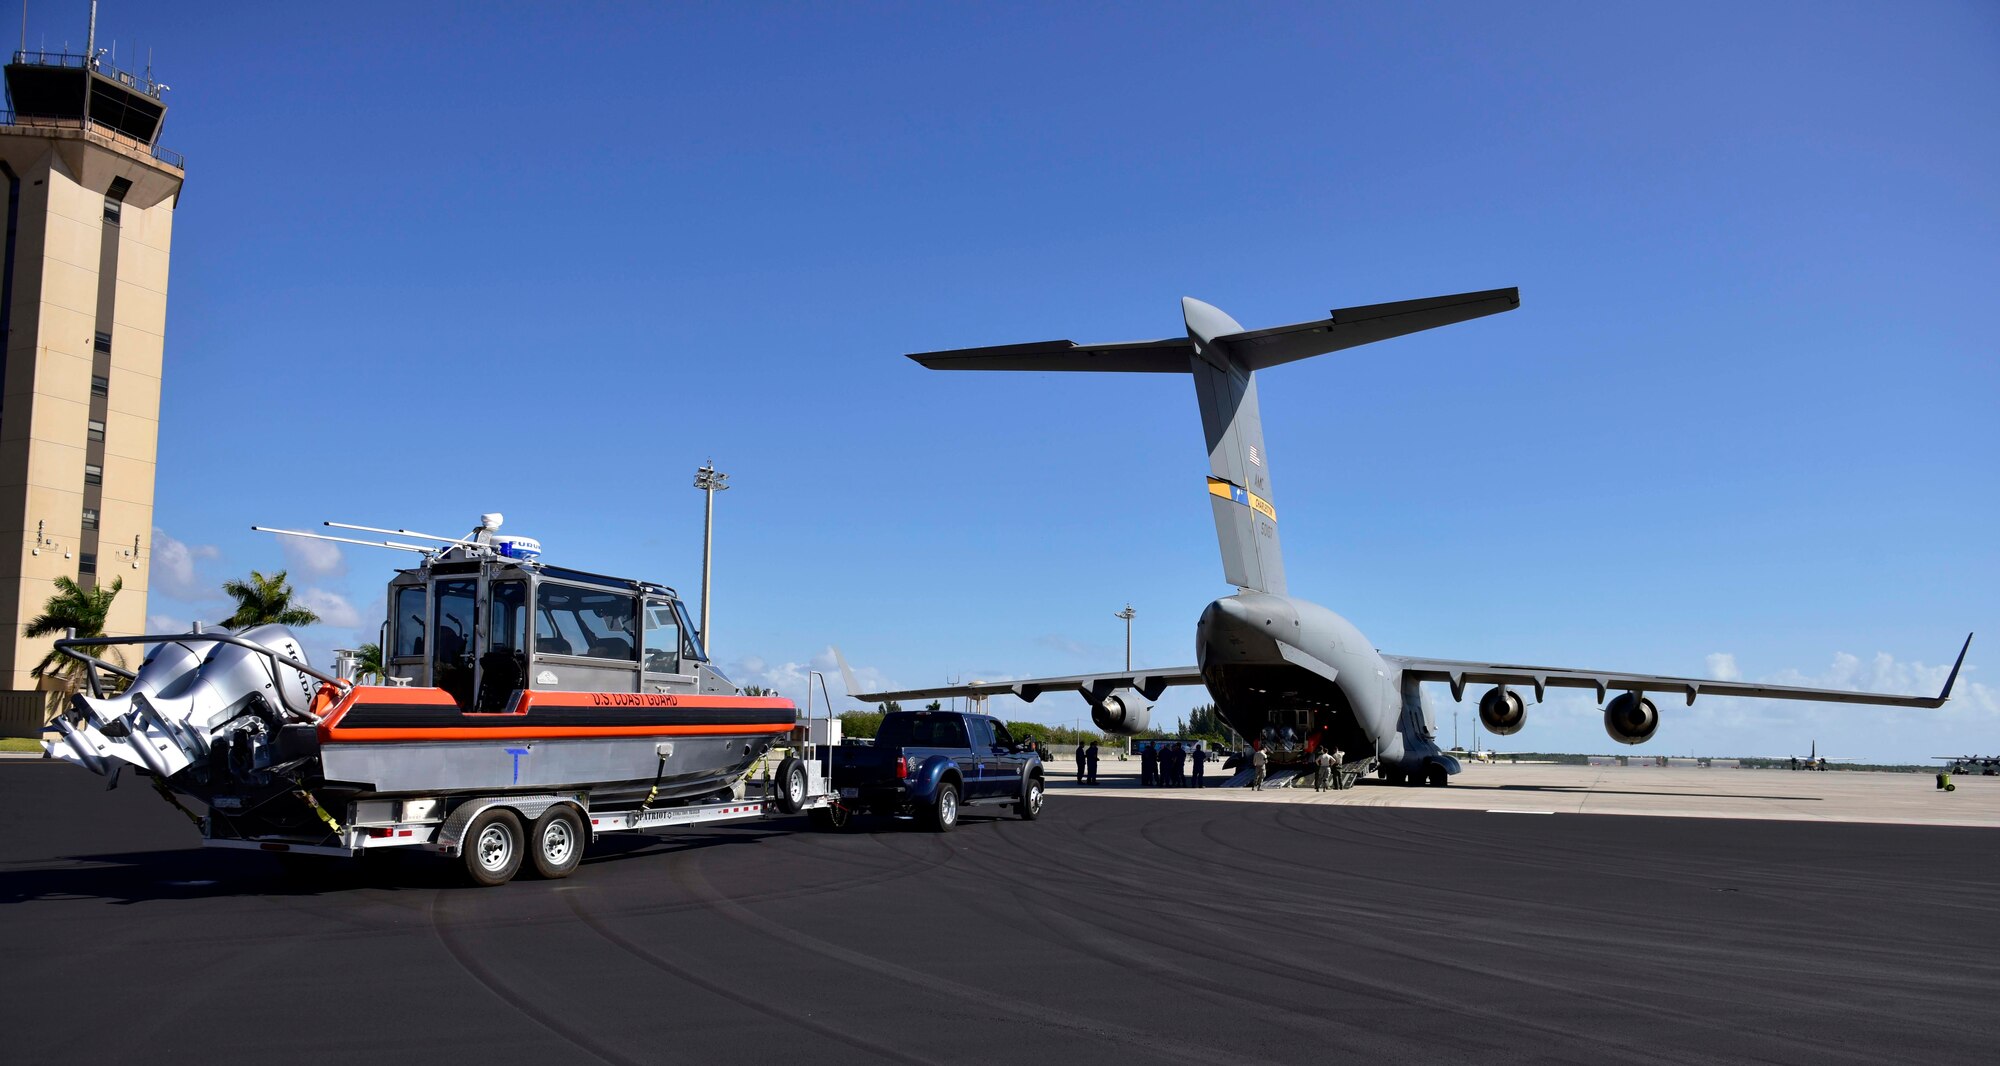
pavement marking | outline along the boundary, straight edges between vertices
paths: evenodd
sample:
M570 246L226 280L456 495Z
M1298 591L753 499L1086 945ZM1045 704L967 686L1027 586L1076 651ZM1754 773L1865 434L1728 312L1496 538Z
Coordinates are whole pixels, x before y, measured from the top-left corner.
M1529 810L1507 809L1488 809L1484 813L1517 814L1544 815L1552 815L1557 812L1550 810Z

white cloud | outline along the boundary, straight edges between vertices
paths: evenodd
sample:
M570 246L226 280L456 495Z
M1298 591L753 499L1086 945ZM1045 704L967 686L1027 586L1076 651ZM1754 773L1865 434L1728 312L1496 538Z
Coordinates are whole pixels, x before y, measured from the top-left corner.
M150 587L178 600L194 601L215 598L216 589L203 582L196 574L196 561L220 558L220 550L212 545L189 545L172 537L159 528L154 526Z
M1719 652L1710 654L1706 658L1707 669L1710 677L1722 681L1740 681L1741 674L1733 654Z
M331 591L316 587L304 589L299 598L303 605L318 615L322 624L343 628L354 628L361 624L360 614L345 597Z
M159 614L150 614L146 620L148 633L176 633L187 632L191 627L191 622L169 615Z
M281 537L280 542L289 570L306 578L320 578L344 576L348 570L341 548L335 543L296 537Z
M827 691L833 697L835 713L857 709L857 705L847 698L847 691L831 646L827 646L808 661L790 661L773 663L756 656L746 656L723 666L723 672L736 684L743 687L758 686L768 688L804 707L811 672L817 670L826 678ZM880 690L893 687L879 669L866 666L853 666L857 681L866 690ZM811 687L816 715L824 708L825 698L816 683Z

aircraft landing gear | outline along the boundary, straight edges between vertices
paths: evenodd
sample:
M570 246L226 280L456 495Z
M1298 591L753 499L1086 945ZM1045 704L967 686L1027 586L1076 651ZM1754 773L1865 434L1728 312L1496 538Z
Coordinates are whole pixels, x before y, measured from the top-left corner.
M1447 787L1450 782L1450 775L1443 765L1436 763L1427 763L1424 769L1424 776L1425 784L1435 787Z

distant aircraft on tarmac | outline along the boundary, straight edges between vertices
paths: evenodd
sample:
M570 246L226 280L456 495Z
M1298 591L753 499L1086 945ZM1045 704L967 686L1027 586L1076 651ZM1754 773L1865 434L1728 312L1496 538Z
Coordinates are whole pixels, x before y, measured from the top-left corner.
M1227 579L1239 591L1208 604L1196 626L1196 665L873 693L849 692L865 702L1009 694L1030 702L1045 691L1076 690L1090 703L1093 723L1108 732L1131 734L1147 728L1151 706L1169 686L1204 684L1228 725L1279 761L1303 759L1330 743L1393 783L1446 785L1460 764L1435 741L1435 720L1423 682L1444 682L1456 701L1469 684L1490 685L1477 704L1483 726L1495 735L1510 736L1525 724L1524 688L1540 702L1548 686L1595 689L1610 737L1626 745L1648 741L1659 727L1659 709L1645 694L1743 696L1931 708L1946 702L1965 655L1964 648L1937 698L1588 670L1383 655L1351 623L1327 608L1287 594L1277 530L1270 455L1263 440L1255 372L1298 360L1515 309L1519 290L1508 288L1336 310L1324 319L1251 331L1206 302L1182 299L1186 337L1087 346L1064 340L913 354L919 364L937 370L1079 371L1190 374L1194 380L1211 463L1206 486ZM1365 460L1351 454L1341 460L1364 472Z
M2000 776L2000 756L1960 755L1962 756L1940 756L1931 758L1950 763L1946 772L1956 774L1970 774L1976 772L1982 776Z

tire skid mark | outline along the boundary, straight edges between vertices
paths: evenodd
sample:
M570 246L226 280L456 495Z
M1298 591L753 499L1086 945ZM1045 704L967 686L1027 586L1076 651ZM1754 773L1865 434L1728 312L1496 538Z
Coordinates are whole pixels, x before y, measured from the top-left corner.
M1079 1035L1099 1039L1125 1048L1142 1047L1150 1054L1199 1066L1213 1066L1213 1055L1192 1053L1153 1034L1117 1023L1085 1017L1057 1008L1015 998L1001 992L978 988L932 973L918 973L905 966L834 943L765 918L715 889L694 863L686 863L675 874L688 890L709 900L712 910L723 918L780 941L931 995L942 995L990 1010L1000 1010L1030 1023L1066 1030ZM1237 1054L1232 1057L1238 1062L1270 1062Z
M610 1047L583 1028L570 1024L530 997L517 993L490 968L477 960L467 945L457 942L456 923L447 919L445 901L455 897L447 890L441 890L433 897L430 911L431 927L436 938L456 964L491 994L527 1019L592 1057L615 1066L647 1066L660 1060L657 1051L643 1058L629 1057Z
M768 994L746 994L666 959L610 928L597 916L585 910L580 903L580 893L568 893L564 899L574 916L601 939L636 959L662 972L717 996L748 1008L755 1014L774 1017L799 1028L847 1045L882 1060L906 1063L912 1066L931 1066L936 1061L907 1054L894 1047L814 1019L810 1016L774 1003Z
M1585 1040L1616 1049L1624 1061L1670 1063L1697 1061L1690 1058L1676 1058L1630 1042L1587 1036L1556 1025L1541 1023L1496 1009L1467 1005L1406 982L1385 983L1323 971L1301 970L1301 958L1336 957L1357 947L1370 947L1392 957L1408 954L1408 944L1393 936L1369 932L1363 927L1342 926L1352 939L1343 940L1315 930L1290 929L1287 946L1298 950L1281 953L1259 947L1256 937L1247 937L1239 954L1223 955L1199 940L1185 946L1185 953L1219 965L1241 967L1253 961L1261 968L1291 971L1294 980L1331 992L1469 1016L1498 1027L1524 1027L1568 1041ZM1619 1006L1630 1005L1624 997L1543 981L1530 981L1518 974L1431 957L1422 960L1429 964ZM1103 925L1119 924L1131 928L1135 937L1144 937L1151 928L1145 922L1124 919L1099 907L1099 899L1060 894L1073 905L1091 910ZM985 871L989 876L1021 882L1023 876L1013 867L997 866ZM1695 1015L1675 1015L1701 1028L1714 1028L1713 1023ZM1156 895L1164 887L1157 883L1149 886L1148 896ZM1311 1009L1309 1004L1301 1004L1299 1010Z

